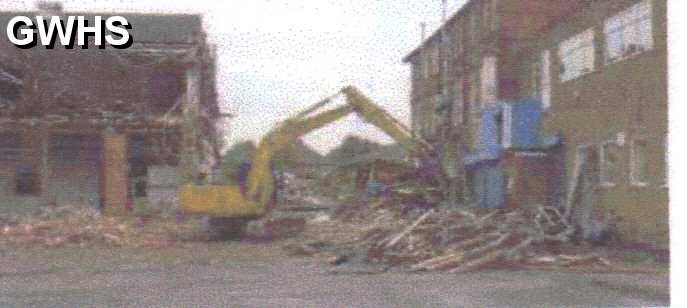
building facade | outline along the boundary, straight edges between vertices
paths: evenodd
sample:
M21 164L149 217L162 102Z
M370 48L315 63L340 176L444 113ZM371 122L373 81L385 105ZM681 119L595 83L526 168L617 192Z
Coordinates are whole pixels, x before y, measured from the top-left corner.
M2 71L0 81L0 197L0 207L4 211L20 211L48 204L65 204L91 206L113 212L120 212L140 202L149 205L175 202L175 185L188 173L200 173L217 162L221 137L216 124L221 115L216 97L214 51L206 42L201 15L124 14L133 27L129 30L135 40L130 49L99 48L95 47L70 49L58 46L50 50L38 46L32 49L23 50L11 45L5 35L0 42L0 60ZM0 24L4 27L10 18L17 15L84 15L90 18L109 14L62 12L60 4L48 3L33 12L0 12Z
M451 145L441 149L445 153L455 151L457 155L444 155L455 161L459 167L458 176L463 176L464 200L472 203L483 198L486 190L475 183L487 183L492 190L504 194L504 207L511 200L543 200L551 205L566 207L567 200L583 198L572 194L581 186L570 183L592 171L593 207L582 214L587 220L601 219L605 225L613 224L625 240L667 243L667 179L666 175L667 87L666 0L576 1L558 1L472 0L465 5L404 59L411 67L411 119L414 132L440 145ZM540 101L541 114L538 137L549 158L528 159L526 164L515 158L533 154L519 154L507 142L513 132L513 123L531 121L528 117L507 119L508 105L534 100ZM485 162L492 180L482 181L483 174L473 179L470 171L477 155L485 151L483 129L493 129L501 150L491 162ZM554 182L558 187L532 187L515 182L509 173L520 179L530 178L533 183ZM532 162L542 161L549 167L532 168ZM509 161L530 170L518 170L517 166L507 166ZM518 187L517 193L507 193L511 187ZM538 198L526 197L535 190ZM548 176L552 181L541 181Z
M576 164L587 163L590 176L596 189L594 195L595 216L610 217L625 240L657 243L665 246L668 242L668 180L667 143L668 109L666 0L624 0L620 1L596 1L565 19L539 40L536 53L530 59L530 69L522 79L532 81L521 95L548 95L543 127L545 133L558 135L562 138L564 159L568 178L575 174Z

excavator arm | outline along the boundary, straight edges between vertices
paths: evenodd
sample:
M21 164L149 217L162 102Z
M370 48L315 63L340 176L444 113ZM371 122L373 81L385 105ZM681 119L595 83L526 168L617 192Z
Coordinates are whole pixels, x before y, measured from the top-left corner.
M272 197L275 189L271 166L272 158L295 140L313 131L347 116L352 113L356 113L365 121L379 128L404 147L412 156L426 160L431 160L434 156L434 149L428 143L412 134L411 130L374 103L355 87L349 86L344 88L338 93L319 102L292 118L281 123L263 137L258 146L252 162L247 181L247 190L245 195L241 195L238 187L228 186L200 187L191 185L184 187L180 193L181 208L188 212L213 216L232 217L246 217L259 216L265 213L272 202ZM332 102L342 94L345 98L346 104L317 114L317 112Z

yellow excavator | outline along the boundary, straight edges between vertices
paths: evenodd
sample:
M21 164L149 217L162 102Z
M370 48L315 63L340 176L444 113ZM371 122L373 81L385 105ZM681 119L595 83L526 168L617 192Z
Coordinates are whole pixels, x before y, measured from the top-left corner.
M444 178L434 149L431 145L422 139L413 135L411 130L374 103L355 87L347 86L332 96L328 97L295 116L279 124L262 138L252 159L245 189L238 186L218 185L199 185L191 184L182 186L179 192L179 201L182 211L191 214L242 221L260 218L273 206L275 183L271 166L272 158L295 140L315 130L353 113L357 114L365 121L379 128L404 147L415 160L419 173L440 182ZM346 104L317 113L340 96L344 96Z

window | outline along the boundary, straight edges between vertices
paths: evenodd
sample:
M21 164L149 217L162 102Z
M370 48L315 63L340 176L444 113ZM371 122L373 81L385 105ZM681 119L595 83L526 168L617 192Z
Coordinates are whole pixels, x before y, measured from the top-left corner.
M512 105L508 104L505 104L503 110L503 142L502 144L504 148L508 148L512 147L512 125L513 127L512 118Z
M644 0L606 20L604 27L604 32L606 40L605 60L607 64L613 63L643 52L653 48L652 21L652 15L651 2L648 0Z
M469 84L469 100L470 108L473 114L479 114L481 111L481 103L480 105L478 86L479 78L478 73L474 72L471 76Z
M615 185L620 177L620 170L619 166L620 158L620 149L614 140L601 144L601 159L600 182L601 186L606 187L611 187Z
M442 117L441 116L440 112L437 111L441 108L441 106L443 101L443 97L441 94L437 94L432 98L431 119L432 126L431 127L431 133L434 137L439 131Z
M595 50L594 47L594 34L593 29L589 29L576 35L561 43L559 47L559 56L561 64L560 73L560 78L563 82L571 80L593 71L594 67Z
M67 135L54 135L50 140L50 155L54 161L62 163L91 163L99 161L100 149L100 139L96 136L72 134Z
M540 92L541 90L540 96L542 103L543 109L548 109L551 105L551 86L550 63L550 50L546 50L541 53L540 72L541 72L540 79Z
M462 80L458 82L454 83L453 92L453 99L452 114L453 126L456 127L463 123L463 85Z
M483 59L482 69L481 74L481 97L484 104L495 103L497 99L497 61L496 57L488 56Z
M630 178L631 184L637 186L648 186L648 146L646 141L642 140L634 140L631 145Z
M13 133L0 133L0 161L17 161L20 157L20 153L21 145L20 138L19 134Z
M455 41L455 45L456 51L455 55L457 59L463 57L463 52L464 48L463 47L464 43L462 39L463 39L463 29L462 24L458 24L455 29L456 36Z
M469 13L470 19L470 26L469 30L470 32L469 37L470 35L470 46L475 46L477 45L478 33L478 16L477 12L474 12L474 11Z
M17 195L24 196L38 195L39 191L38 176L34 169L28 166L22 166L17 169L15 175L15 192Z
M497 19L498 15L496 13L496 0L487 0L482 3L482 17L483 29L486 31L493 31L497 30Z
M428 70L428 77L439 73L440 64L439 59L439 49L437 46L433 46L428 48L428 58L427 62Z
M412 75L412 79L415 81L419 80L423 78L423 73L422 62L420 61L415 61L411 63L412 67L412 71L411 73Z
M495 120L497 138L496 143L500 148L504 143L504 122L503 113L496 115L494 120Z
M663 148L664 154L664 180L663 187L668 187L669 185L669 143L668 134L666 134L664 138L664 150Z

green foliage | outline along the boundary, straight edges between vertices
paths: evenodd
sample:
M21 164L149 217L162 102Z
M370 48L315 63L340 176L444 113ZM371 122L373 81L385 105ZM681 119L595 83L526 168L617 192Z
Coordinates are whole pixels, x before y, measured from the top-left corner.
M344 140L339 146L328 153L326 159L328 162L340 164L345 164L346 162L353 161L359 158L380 150L382 146L379 144L357 136L349 135Z
M231 183L238 177L238 174L241 164L245 162L250 162L255 154L256 150L255 144L251 141L244 141L234 145L227 151L222 160L221 167L222 172L226 179Z

